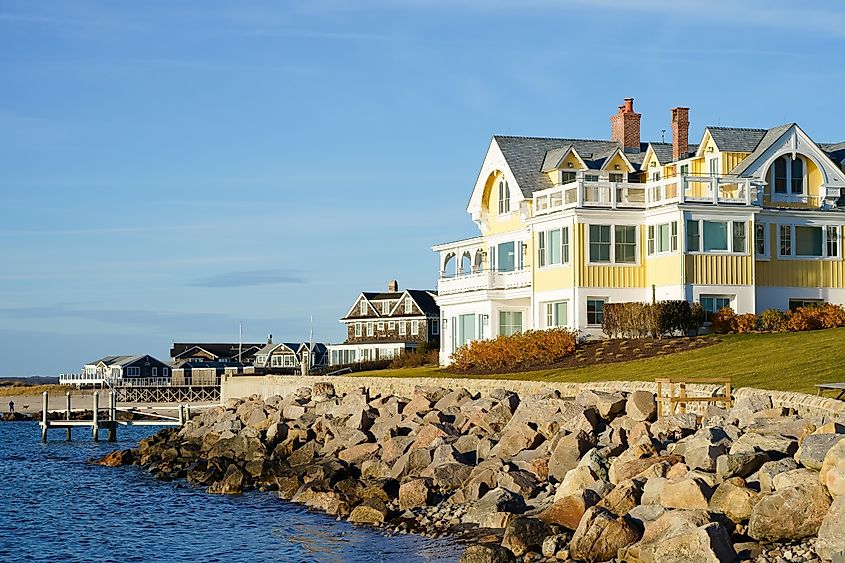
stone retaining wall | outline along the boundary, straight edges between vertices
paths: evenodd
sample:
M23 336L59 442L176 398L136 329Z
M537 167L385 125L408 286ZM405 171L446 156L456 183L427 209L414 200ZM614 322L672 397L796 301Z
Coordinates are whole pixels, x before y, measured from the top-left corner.
M564 397L573 397L582 389L628 392L643 390L656 393L657 389L656 383L644 381L614 381L582 383L463 378L411 378L328 376L269 376L228 376L223 379L221 387L221 397L223 401L233 398L243 398L255 394L265 399L275 395L285 396L304 386L311 386L320 381L331 381L338 394L344 394L366 386L372 393L389 394L411 397L416 386L429 386L451 388L464 388L473 393L487 393L496 388L505 388L521 395L556 390ZM733 397L738 398L762 394L770 396L774 406L794 409L802 416L821 416L835 420L845 420L845 402L810 394L749 388L741 388L733 390ZM693 384L686 386L689 396L711 396L722 393L722 386L714 384ZM690 404L687 410L694 412L704 408L704 404Z

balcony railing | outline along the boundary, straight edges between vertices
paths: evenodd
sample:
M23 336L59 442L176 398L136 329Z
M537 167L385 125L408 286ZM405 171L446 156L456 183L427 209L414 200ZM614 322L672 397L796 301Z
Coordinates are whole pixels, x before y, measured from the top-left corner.
M697 203L750 205L759 203L750 179L727 176L677 176L644 183L608 182L590 182L579 180L534 193L534 207L535 215L541 215L576 207L592 207L618 209L644 209L688 201Z
M446 295L476 291L499 290L526 288L531 286L531 271L527 268L510 271L498 271L486 270L467 273L450 274L442 273L438 283L438 295Z

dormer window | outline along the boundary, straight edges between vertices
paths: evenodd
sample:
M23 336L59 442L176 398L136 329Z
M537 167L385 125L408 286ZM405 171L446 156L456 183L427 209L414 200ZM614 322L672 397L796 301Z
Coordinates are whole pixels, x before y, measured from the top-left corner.
M576 181L576 172L572 171L560 171L560 184L566 184L571 183Z
M800 157L791 158L790 156L785 155L776 159L773 168L772 179L773 189L775 194L785 194L802 195L806 193L805 171L804 160Z
M510 213L510 192L508 183L505 179L500 179L498 187L499 193L498 211L500 215L501 214Z

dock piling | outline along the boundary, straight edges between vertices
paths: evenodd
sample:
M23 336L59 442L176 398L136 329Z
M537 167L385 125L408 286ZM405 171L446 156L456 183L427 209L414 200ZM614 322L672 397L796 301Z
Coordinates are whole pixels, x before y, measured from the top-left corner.
M93 425L92 423L93 441L98 443L99 439L99 392L95 391L93 394Z
M69 421L71 420L71 395L70 391L66 391L66 420ZM68 425L67 430L67 438L66 438L68 442L72 441L72 427Z
M116 396L114 390L109 390L109 419L110 421L108 442L116 442L117 438L116 406Z
M47 439L48 417L48 392L44 391L42 395L42 422L41 426L42 434L42 443L46 443Z

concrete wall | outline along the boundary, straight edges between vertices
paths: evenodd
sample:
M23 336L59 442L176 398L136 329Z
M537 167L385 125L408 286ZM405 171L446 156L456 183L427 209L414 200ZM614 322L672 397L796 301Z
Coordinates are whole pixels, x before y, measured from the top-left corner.
M630 392L642 389L656 394L656 384L652 382L637 382L615 381L588 383L577 383L460 378L411 378L327 376L228 376L223 379L221 387L221 399L241 398L256 394L265 399L275 395L288 395L300 387L311 386L318 382L330 381L338 394L345 394L363 387L369 388L371 394L391 394L410 397L417 386L428 386L452 388L464 388L473 393L486 393L497 388L506 388L521 395L539 393L556 389L563 397L574 397L581 389ZM746 388L739 388L732 393L737 398L761 394L771 396L774 406L796 409L801 415L816 416L845 420L845 402L809 394ZM721 392L721 387L717 385L688 385L689 396L712 396ZM689 411L696 410L692 404Z

